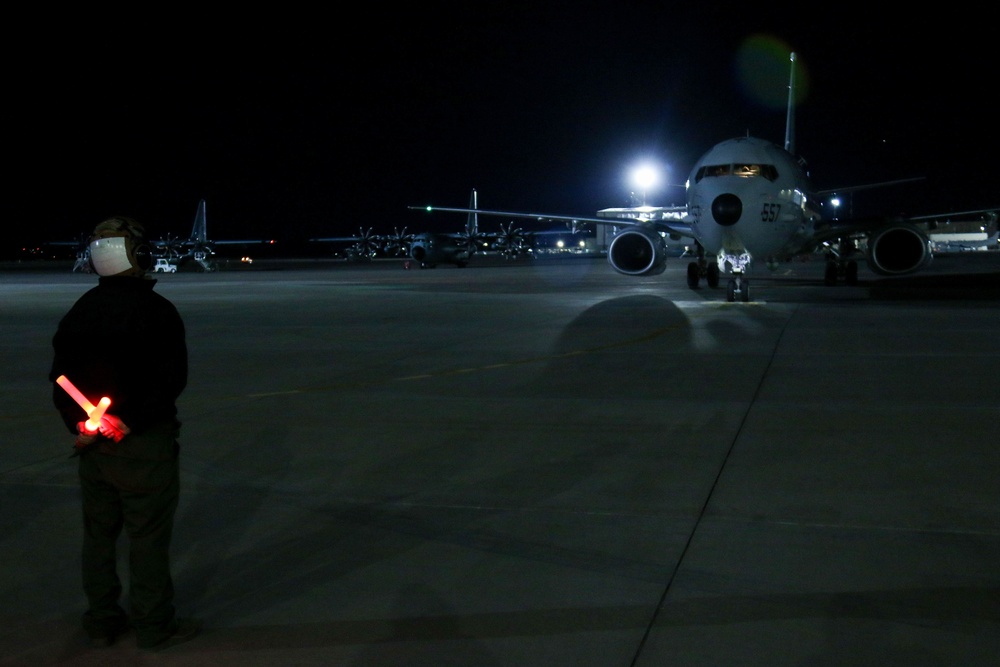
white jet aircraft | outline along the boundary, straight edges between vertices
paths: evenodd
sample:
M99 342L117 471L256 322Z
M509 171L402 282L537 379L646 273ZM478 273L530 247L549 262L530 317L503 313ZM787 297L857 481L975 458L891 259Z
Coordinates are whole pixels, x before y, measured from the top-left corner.
M686 206L603 209L594 217L475 210L480 215L611 225L619 229L608 246L608 261L618 273L637 276L663 273L667 256L666 238L690 237L696 241L699 258L688 265L687 283L695 289L703 278L710 287L717 287L722 273L728 273L727 301L750 301L748 271L752 261L763 260L773 270L777 263L824 248L827 254L826 282L833 285L840 276L849 284L856 283L858 266L854 255L864 247L869 268L878 275L891 276L907 274L925 268L933 257L930 240L914 219L827 220L820 215L821 196L920 180L916 178L823 191L814 189L803 160L795 155L794 136L795 53L792 52L785 143L783 148L769 141L748 136L724 141L711 148L694 165L686 185ZM412 206L408 208L471 214L470 209Z

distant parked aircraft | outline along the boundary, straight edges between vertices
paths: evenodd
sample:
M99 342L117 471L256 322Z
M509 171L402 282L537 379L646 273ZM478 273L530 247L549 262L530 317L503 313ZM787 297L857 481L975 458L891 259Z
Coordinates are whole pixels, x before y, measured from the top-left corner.
M207 233L206 201L202 199L199 203L190 235L187 239L183 239L168 237L149 242L154 248L154 256L165 258L172 264L181 264L189 260L194 260L206 271L215 270L211 260L215 253L214 246L219 245L250 245L263 244L270 245L276 242L272 239L244 239L208 240Z

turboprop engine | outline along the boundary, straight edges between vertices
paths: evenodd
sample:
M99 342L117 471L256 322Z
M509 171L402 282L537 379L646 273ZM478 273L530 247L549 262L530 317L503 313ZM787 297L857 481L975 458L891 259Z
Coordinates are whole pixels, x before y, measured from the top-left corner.
M924 233L912 225L896 224L880 230L868 239L868 263L871 270L879 275L888 276L907 274L927 266L933 257L929 239Z
M608 259L613 269L620 273L628 275L659 275L666 269L667 250L663 237L657 232L640 226L633 226L625 229L615 236L608 248Z

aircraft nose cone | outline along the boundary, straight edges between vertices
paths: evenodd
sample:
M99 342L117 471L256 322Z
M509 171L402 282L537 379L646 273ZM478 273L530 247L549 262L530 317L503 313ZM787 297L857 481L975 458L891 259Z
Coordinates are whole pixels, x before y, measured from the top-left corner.
M717 224L728 227L733 225L740 219L742 212L742 203L738 196L728 193L717 196L712 203L711 208L712 215Z

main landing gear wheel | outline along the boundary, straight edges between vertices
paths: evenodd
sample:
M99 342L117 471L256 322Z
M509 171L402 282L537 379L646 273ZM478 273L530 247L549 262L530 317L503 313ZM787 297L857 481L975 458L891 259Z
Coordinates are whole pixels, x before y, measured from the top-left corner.
M856 261L850 261L846 264L845 271L845 283L850 286L856 286L858 281L858 265Z
M827 287L836 285L838 278L842 273L846 285L851 286L857 285L858 277L858 266L857 262L852 260L841 264L834 260L828 260L825 267L824 278L824 283Z
M690 262L687 266L687 284L689 288L696 289L698 286L700 275L699 265L695 262Z
M718 287L720 282L720 271L717 264L710 264L703 269L699 263L695 262L690 262L687 266L687 284L689 288L696 289L698 285L703 272L708 286L713 289Z
M838 269L836 262L832 260L826 262L824 276L824 284L827 286L831 286L835 285L837 281Z
M709 287L716 288L719 286L720 278L720 271L717 264L711 264L707 267L706 274L706 281Z

